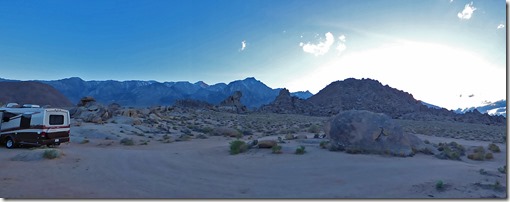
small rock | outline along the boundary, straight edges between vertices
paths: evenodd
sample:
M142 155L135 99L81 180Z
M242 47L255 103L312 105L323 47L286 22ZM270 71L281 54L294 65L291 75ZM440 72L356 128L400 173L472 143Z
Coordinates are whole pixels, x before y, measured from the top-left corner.
M258 147L261 148L272 148L272 147L277 145L277 142L274 140L259 140L258 143Z

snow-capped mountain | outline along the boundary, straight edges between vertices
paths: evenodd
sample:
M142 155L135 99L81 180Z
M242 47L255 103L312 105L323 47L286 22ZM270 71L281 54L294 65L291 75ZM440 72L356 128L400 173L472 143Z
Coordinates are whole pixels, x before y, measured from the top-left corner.
M487 103L486 105L476 107L472 107L463 109L458 108L460 109L455 110L456 113L462 114L468 112L470 112L476 109L477 110L481 113L483 114L486 113L490 115L501 115L506 117L506 100L499 100L499 101Z

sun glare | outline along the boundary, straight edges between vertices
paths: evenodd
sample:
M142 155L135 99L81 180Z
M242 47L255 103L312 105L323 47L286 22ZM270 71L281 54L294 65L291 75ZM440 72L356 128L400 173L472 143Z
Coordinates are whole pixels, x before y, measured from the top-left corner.
M349 78L370 78L378 80L383 84L411 93L417 99L449 109L455 109L459 107L480 106L484 100L494 101L505 98L497 96L505 92L505 77L500 76L505 73L505 68L498 68L472 52L442 45L405 41L395 43L365 51L347 53L343 56L334 59L322 64L308 76L289 84L291 90L311 88L314 94L333 81ZM467 95L475 95L470 97Z

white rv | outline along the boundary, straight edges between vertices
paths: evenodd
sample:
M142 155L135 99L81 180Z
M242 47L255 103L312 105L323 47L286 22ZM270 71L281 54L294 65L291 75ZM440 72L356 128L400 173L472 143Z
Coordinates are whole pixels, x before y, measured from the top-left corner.
M37 105L26 105L20 106L15 103L10 103L3 107L0 108L0 143L4 144L7 148L14 148L15 146L28 145L34 145L39 146L46 145L51 146L70 141L70 118L68 110L53 108L42 108Z

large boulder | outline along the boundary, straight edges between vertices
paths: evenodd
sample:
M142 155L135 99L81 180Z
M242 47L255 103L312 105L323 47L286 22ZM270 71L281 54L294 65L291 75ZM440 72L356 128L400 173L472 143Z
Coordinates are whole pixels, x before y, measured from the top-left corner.
M112 111L115 107L110 105L111 109L102 105L99 103L97 103L93 97L83 97L77 105L77 107L71 109L70 112L71 117L76 119L80 119L84 121L85 122L100 123L104 123L106 120L110 119L113 115L113 111Z
M349 153L362 153L385 154L400 156L413 156L415 151L419 151L424 147L424 143L420 139L414 135L408 134L404 134L403 129L398 125L387 115L380 113L375 113L363 110L350 110L344 111L333 117L325 124L325 131L330 140L332 150L344 150Z

